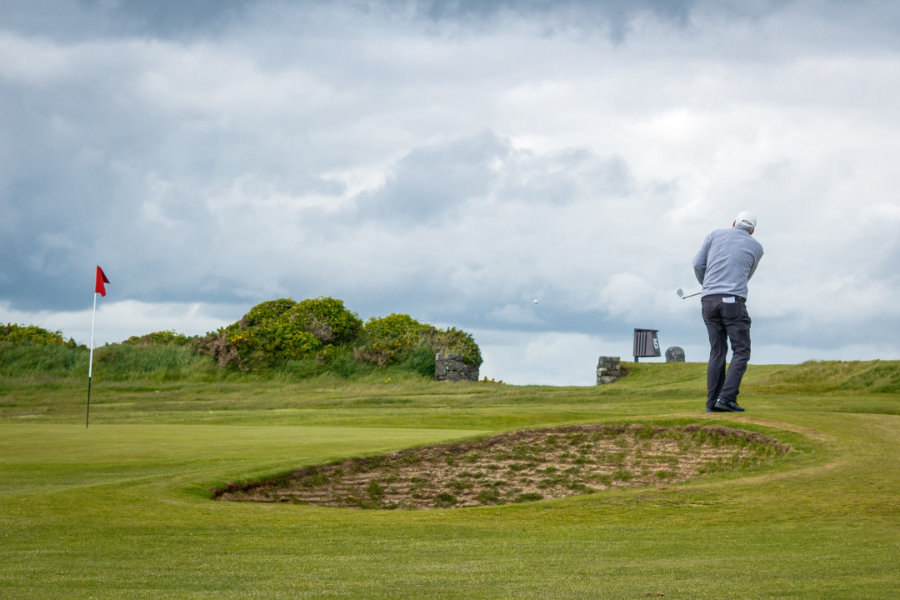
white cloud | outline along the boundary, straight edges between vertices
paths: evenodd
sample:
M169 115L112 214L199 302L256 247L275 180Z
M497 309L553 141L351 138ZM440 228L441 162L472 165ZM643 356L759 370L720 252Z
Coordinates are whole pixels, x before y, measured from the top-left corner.
M630 341L616 340L583 334L547 332L521 333L517 332L484 330L474 332L476 341L481 344L484 364L480 370L480 376L500 380L512 384L567 385L596 385L596 367L599 356L617 356L624 348L626 353L631 351ZM633 360L625 356L622 360Z
M195 303L145 303L133 301L109 301L99 297L94 322L94 347L109 343L117 343L134 336L138 336L153 332L173 330L186 335L202 335L239 320L246 310L241 307ZM22 311L13 309L4 301L0 306L0 321L7 323L34 324L50 331L61 331L66 339L71 338L80 344L89 345L91 338L92 306L83 310L65 311Z

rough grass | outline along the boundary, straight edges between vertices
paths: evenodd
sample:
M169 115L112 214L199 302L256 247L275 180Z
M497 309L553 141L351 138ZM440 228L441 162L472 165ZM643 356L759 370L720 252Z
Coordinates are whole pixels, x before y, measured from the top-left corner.
M632 374L616 385L578 388L521 387L486 384L438 384L421 379L372 375L349 381L328 377L302 382L285 377L212 381L111 380L95 369L90 429L84 423L85 382L50 376L0 376L0 596L12 598L560 598L887 598L896 596L900 550L900 397L891 387L900 364L876 363L816 363L791 367L750 365L740 399L747 414L704 414L704 364L628 364ZM208 490L274 476L292 469L476 439L521 429L624 423L657 427L720 426L755 432L791 445L794 451L765 466L715 472L681 483L604 490L562 498L459 509L380 511L273 503L215 502Z

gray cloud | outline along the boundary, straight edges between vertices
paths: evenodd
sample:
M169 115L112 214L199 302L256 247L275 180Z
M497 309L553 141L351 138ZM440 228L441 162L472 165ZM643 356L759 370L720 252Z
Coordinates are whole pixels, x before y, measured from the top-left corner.
M296 28L331 26L340 21L337 14L352 14L360 18L385 17L394 22L402 20L438 28L426 30L430 33L467 35L467 31L483 31L515 23L536 25L544 35L588 35L599 33L620 44L632 32L634 21L650 18L677 29L689 27L694 13L713 11L734 18L755 19L782 9L788 3L783 0L765 0L758 2L691 0L504 0L488 2L473 0L376 0L335 3L327 0L302 0L298 2L279 0L159 0L152 2L137 0L34 0L26 6L14 0L3 0L0 4L9 27L25 33L69 40L130 37L182 40L219 38L244 23L276 14L282 16L281 24Z
M411 224L430 225L443 218L456 218L454 214L466 209L466 203L477 204L488 196L494 175L491 170L494 163L503 163L512 148L488 131L482 135L415 149L401 160L385 185L378 190L361 195L357 200L359 216L366 219L382 219L397 223L400 227L407 227Z
M365 317L399 310L431 322L479 329L495 339L627 341L633 327L657 327L671 343L703 349L705 335L694 304L676 299L674 288L695 286L689 262L705 234L748 207L761 217L757 235L768 251L750 289L759 360L900 352L895 342L873 343L900 318L889 300L899 292L896 187L900 115L896 107L898 9L869 3L567 2L166 3L100 2L0 3L0 319L75 315L91 298L93 265L102 264L112 280L108 302L128 302L115 310L124 328L128 309L170 317L189 306L203 326L273 297L334 295ZM129 321L145 327L152 319L137 315Z
M650 15L677 27L684 27L689 21L692 8L698 3L694 0L661 1L657 0L615 0L604 2L592 2L565 0L532 0L521 2L506 0L495 2L479 2L475 0L457 0L446 2L439 0L422 0L416 3L417 14L441 23L451 22L468 26L490 24L507 19L533 19L538 21L546 34L575 31L587 32L603 30L613 41L622 42L629 32L632 20L642 15Z
M34 0L26 4L15 0L2 0L0 8L8 28L35 35L48 35L61 40L79 40L96 38L128 36L178 38L221 31L228 23L241 18L252 5L260 3L256 0L192 0L188 2L173 0L158 0L150 3L137 0Z

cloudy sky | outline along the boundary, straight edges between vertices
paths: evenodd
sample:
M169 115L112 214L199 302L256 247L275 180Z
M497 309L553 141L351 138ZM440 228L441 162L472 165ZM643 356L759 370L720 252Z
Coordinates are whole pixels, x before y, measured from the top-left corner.
M95 265L101 265L111 281L97 308L96 344L163 329L199 335L239 319L253 304L275 298L336 297L363 319L399 312L438 326L472 331L485 356L482 375L512 383L593 384L598 355L631 356L633 328L658 328L661 347L682 346L691 361L705 361L708 346L697 299L680 300L674 290L697 291L690 262L705 235L747 208L759 215L756 236L767 252L751 284L748 305L753 321L753 363L792 363L812 359L900 359L900 2L617 0L355 0L346 2L255 0L0 0L0 322L37 324L89 343Z

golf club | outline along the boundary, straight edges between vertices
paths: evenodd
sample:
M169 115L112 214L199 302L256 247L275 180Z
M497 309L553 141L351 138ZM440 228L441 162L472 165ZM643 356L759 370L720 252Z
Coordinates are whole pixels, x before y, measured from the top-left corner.
M702 291L687 295L684 295L682 288L677 288L676 293L679 297L680 298L684 299L696 296L702 293Z

